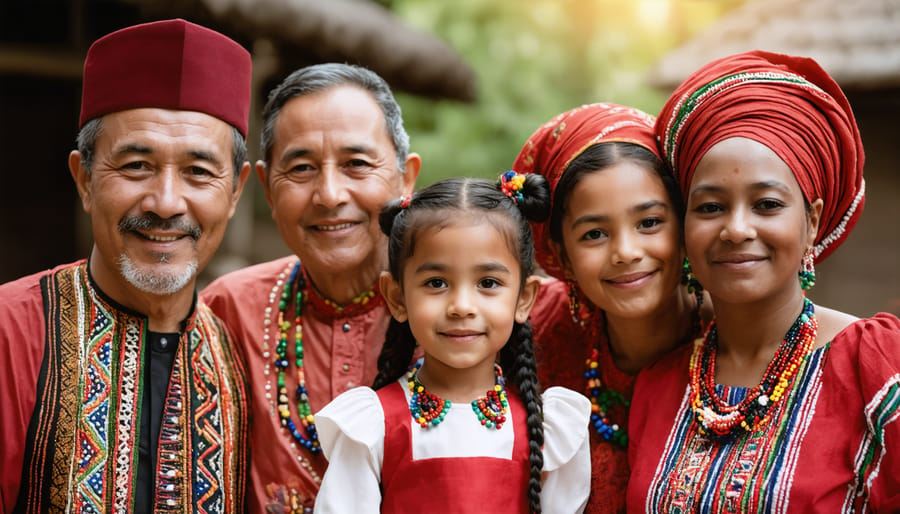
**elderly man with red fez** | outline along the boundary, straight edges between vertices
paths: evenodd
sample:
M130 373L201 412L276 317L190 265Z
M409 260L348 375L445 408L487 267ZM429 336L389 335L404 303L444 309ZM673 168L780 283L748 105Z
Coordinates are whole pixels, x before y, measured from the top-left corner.
M231 337L209 308L196 300L195 278L217 249L249 173L245 145L250 99L250 56L246 50L221 34L179 19L133 26L108 35L91 45L85 63L78 149L70 154L68 163L85 211L91 215L94 244L89 258L0 285L0 512L175 512L220 513L243 511L247 463L247 396L244 384L244 367Z
M421 163L419 156L409 152L409 140L402 123L401 112L386 82L368 69L340 64L321 64L295 71L271 92L265 109L261 146L263 159L255 167L283 239L295 255L240 270L218 279L203 291L203 298L232 329L246 351L254 408L251 431L252 465L248 503L252 512L310 512L326 463L319 448L313 414L339 394L355 386L372 384L377 371L377 360L391 316L376 288L379 274L387 268L387 239L380 230L378 216L385 202L412 193Z

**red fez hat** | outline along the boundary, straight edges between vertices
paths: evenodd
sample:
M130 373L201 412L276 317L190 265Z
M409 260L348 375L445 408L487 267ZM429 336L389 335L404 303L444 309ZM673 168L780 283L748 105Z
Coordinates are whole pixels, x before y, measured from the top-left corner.
M109 113L135 108L150 107L203 112L222 120L237 128L246 138L251 94L251 61L249 53L236 42L217 32L181 19L175 19L131 26L109 34L96 41L88 51L84 66L80 127L92 119Z
M653 130L654 118L646 113L630 107L609 103L597 103L581 106L558 115L539 128L527 141L516 158L512 169L519 173L534 173L542 175L546 178L551 189L551 196L569 164L589 147L599 143L616 142L632 143L644 147L658 157L658 152ZM535 245L535 258L544 271L557 278L564 279L564 272L551 249L549 221L541 222L531 222Z
M863 177L864 153L859 131L849 103L837 83L812 59L759 51L754 51L727 57L711 62L687 78L670 97L659 116L656 127L662 153L672 168L686 199L694 171L701 159L713 145L728 138L743 137L759 142L774 151L792 170L808 203L821 198L824 204L814 252L817 261L823 260L841 244L856 223L863 209L865 189Z

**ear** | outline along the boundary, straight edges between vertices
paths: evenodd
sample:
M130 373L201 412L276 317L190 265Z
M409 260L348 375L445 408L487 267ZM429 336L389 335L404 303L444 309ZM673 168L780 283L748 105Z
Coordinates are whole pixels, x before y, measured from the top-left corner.
M394 278L389 271L382 271L379 277L379 288L393 317L399 322L404 322L408 320L408 315L401 286Z
M569 260L562 245L550 239L548 245L552 251L567 279L574 279L574 274L571 268L571 265Z
M72 150L69 155L68 162L70 173L74 181L85 212L90 213L92 201L90 184L91 178L91 174L87 172L83 165L80 152L76 150Z
M257 160L255 164L255 168L256 172L258 178L263 187L264 192L267 203L271 211L272 205L271 194L269 186L268 177L268 173L266 167L266 163L261 160ZM274 217L274 210L273 215Z
M404 169L405 170L401 177L403 182L402 189L402 196L411 196L415 189L415 184L421 168L421 157L416 153L411 153L407 156Z
M824 202L820 197L810 204L810 208L808 212L807 241L807 247L812 247L814 246L824 206Z
M242 167L240 172L236 178L236 182L233 193L231 206L229 212L229 219L233 216L247 180L250 172L250 162L245 162Z
M540 279L535 275L531 275L526 279L525 283L520 292L516 307L515 318L516 322L523 323L527 321L531 311L535 304L540 288Z

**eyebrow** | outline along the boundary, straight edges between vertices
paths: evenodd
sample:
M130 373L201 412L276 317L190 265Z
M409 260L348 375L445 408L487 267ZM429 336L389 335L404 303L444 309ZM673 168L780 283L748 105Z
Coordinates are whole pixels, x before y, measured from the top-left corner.
M626 211L631 214L641 213L656 207L661 207L665 208L669 205L664 202L657 200L651 200L631 207ZM611 218L607 215L585 215L574 220L570 227L574 228L581 224L600 223L607 222Z
M284 166L293 159L305 157L313 153L309 148L294 148L284 153L279 160L279 163ZM355 145L345 146L340 149L341 154L355 154L359 153L369 155L374 155L376 152L374 147L373 147L362 144L360 145Z
M152 148L138 143L128 143L115 150L114 155L118 157L133 154L152 155L154 152ZM214 153L206 150L195 149L187 150L187 154L194 159L207 161L221 168L221 163Z
M748 189L755 190L777 189L789 194L791 193L790 187L785 183L775 180L767 180L750 184ZM701 185L691 191L689 196L692 197L696 194L706 192L719 193L725 190L723 187L710 184L708 185Z
M509 273L511 271L506 266L498 262L490 262L488 263L480 264L475 267L476 271L480 273L499 272ZM449 268L447 265L433 262L426 262L416 268L415 273L428 272L434 271L439 272L445 271Z

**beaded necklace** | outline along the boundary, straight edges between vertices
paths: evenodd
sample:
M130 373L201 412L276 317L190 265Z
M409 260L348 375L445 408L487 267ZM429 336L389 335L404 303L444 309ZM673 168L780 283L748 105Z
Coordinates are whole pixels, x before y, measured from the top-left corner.
M296 261L280 275L270 295L270 304L266 309L264 324L263 353L264 358L270 358L268 340L274 302L278 298L278 308L275 326L278 332L278 340L275 346L275 357L272 362L277 372L277 404L276 409L281 425L289 431L294 441L315 454L321 451L314 419L309 402L308 392L305 382L302 315L307 292L306 281L302 272L300 262ZM285 317L291 302L292 291L295 299L294 340L295 370L297 385L294 396L299 416L299 426L292 418L289 406L289 398L285 376L290 365L287 358L288 334L291 324ZM363 306L376 297L377 292L373 289L362 293L352 300L352 304ZM323 297L323 302L340 314L345 308ZM310 470L317 482L321 481L313 470L299 454L298 459ZM271 384L266 384L266 397L271 400L270 394ZM264 373L269 376L269 368L265 367Z
M418 379L418 374L421 364L417 364L407 373L408 385L411 395L409 407L412 418L423 428L430 428L439 425L450 411L451 401L436 396L427 391ZM505 414L508 408L508 403L505 388L505 381L500 366L495 363L495 386L483 396L471 401L472 408L482 425L489 429L501 429L506 420Z
M715 324L711 325L705 337L696 340L689 366L691 407L702 434L710 432L715 438L752 432L769 421L774 407L791 387L792 381L802 361L811 351L817 334L817 321L814 314L814 304L805 297L803 309L788 331L765 372L761 382L749 390L745 398L736 405L729 405L715 392L715 364L718 342Z
M284 286L279 303L277 323L279 330L279 338L276 347L274 365L277 370L277 382L278 386L277 409L283 426L289 430L295 441L314 453L321 451L313 415L309 404L304 371L302 331L302 317L304 294L306 289L304 277L300 271L299 260L294 266ZM295 305L295 336L294 341L297 388L294 395L302 429L302 432L291 417L288 401L288 394L285 377L289 364L287 357L287 343L290 324L285 318L285 313L290 302L292 289L295 282L297 283Z
M618 424L612 422L609 413L612 407L617 404L628 407L630 403L622 394L608 387L605 387L600 378L599 361L598 363L599 351L593 347L591 356L586 362L586 368L585 377L587 381L587 395L591 403L591 425L598 434L605 440L610 441L623 448L627 446L628 439L627 435Z

